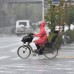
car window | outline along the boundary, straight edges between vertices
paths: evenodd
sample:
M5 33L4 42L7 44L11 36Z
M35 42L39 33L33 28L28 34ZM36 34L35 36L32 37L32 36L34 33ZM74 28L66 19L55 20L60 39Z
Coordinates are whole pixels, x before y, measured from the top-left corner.
M22 25L27 26L27 23L25 22L19 22L19 25L24 24Z

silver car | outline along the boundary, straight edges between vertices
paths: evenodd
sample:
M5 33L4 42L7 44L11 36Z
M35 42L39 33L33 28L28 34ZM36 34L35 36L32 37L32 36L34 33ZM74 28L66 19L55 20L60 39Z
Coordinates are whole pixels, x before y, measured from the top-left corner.
M33 31L32 25L30 20L20 20L16 21L16 28L15 33L18 35L30 33L34 32Z

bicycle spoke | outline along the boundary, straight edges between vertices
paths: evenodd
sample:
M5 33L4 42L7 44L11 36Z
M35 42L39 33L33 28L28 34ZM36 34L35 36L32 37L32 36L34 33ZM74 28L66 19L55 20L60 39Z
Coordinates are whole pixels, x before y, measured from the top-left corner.
M44 56L48 58L48 59L55 58L57 56L58 52L58 50L51 48L53 49L49 49L44 52Z
M24 45L25 46L20 46L17 51L17 53L20 58L24 58L24 59L30 56L31 52L30 48L28 46Z

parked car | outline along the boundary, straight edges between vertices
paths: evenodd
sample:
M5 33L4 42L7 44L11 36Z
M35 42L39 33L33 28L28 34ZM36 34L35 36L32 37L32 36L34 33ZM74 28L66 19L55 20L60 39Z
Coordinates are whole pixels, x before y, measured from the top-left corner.
M32 24L30 20L17 20L16 23L16 28L15 33L18 35L30 33L34 32L33 31Z

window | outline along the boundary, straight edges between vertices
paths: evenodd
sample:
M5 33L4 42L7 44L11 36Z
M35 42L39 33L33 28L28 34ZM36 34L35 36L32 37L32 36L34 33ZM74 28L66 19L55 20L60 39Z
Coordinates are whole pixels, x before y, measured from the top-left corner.
M22 25L27 26L27 22L19 22L19 25Z

